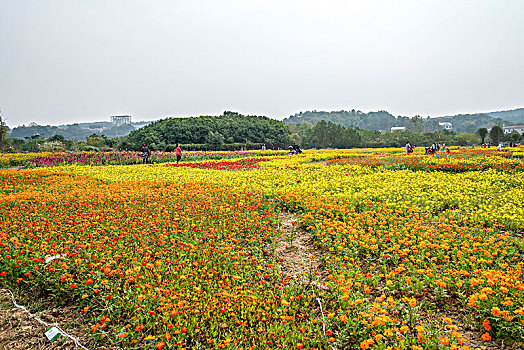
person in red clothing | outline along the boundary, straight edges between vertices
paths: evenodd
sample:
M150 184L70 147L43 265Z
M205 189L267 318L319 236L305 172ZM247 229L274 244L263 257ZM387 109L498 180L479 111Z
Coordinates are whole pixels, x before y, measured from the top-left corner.
M181 149L178 143L176 145L175 152L177 160L177 165L181 159Z

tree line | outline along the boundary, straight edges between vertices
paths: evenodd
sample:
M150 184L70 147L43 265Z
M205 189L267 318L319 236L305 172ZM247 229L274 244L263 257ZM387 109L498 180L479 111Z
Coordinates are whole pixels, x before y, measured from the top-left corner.
M225 150L260 149L264 145L269 149L285 149L292 144L297 144L304 148L401 147L408 141L415 146L428 146L434 143L444 143L448 145L476 145L486 142L496 144L501 141L519 143L523 136L517 133L505 134L500 126L493 126L489 132L487 128L479 128L476 132L458 133L448 130L428 131L422 117L418 116L409 119L405 130L394 132L346 127L330 121L321 120L314 124L306 122L286 125L280 121L258 116L246 116L233 112L226 112L220 116L204 116L196 118L171 118L155 122L124 137L110 138L104 135L90 134L85 141L67 140L61 135L54 135L50 137L35 135L21 139L8 138L7 128L0 115L0 149L4 151L79 151L138 150L143 142L152 150L173 151L177 142L186 150Z

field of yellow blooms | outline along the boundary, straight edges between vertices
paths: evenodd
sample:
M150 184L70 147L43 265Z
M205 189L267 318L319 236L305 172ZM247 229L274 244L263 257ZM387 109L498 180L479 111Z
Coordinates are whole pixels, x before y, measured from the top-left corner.
M188 349L228 348L235 349L405 349L461 349L524 343L524 278L522 274L524 217L524 173L521 149L491 150L452 149L451 153L427 157L420 152L406 156L401 149L312 150L300 155L259 153L236 158L190 162L121 166L61 165L22 170L0 170L0 287L77 306L86 316L94 344L115 348ZM281 213L292 214L293 224L284 249L294 249L293 236L307 235L308 255L289 262L289 255L276 253L277 242L282 243ZM301 277L289 273L293 263L301 265Z

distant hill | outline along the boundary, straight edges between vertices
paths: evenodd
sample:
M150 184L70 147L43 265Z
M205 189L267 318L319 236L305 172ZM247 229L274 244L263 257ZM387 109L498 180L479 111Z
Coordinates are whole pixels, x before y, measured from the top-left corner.
M334 111L330 112L322 111L313 111L299 112L282 121L287 124L300 124L304 122L315 124L321 120L328 122L332 122L347 127L353 127L370 130L381 130L388 131L394 126L409 127L411 119L409 117L401 116L396 117L386 111L369 112L365 113L354 109L350 111ZM524 124L524 108L508 111L473 114L463 114L430 118L424 118L423 123L426 131L431 132L443 130L443 126L439 125L439 122L450 122L453 126L452 130L458 133L469 132L475 132L480 128L487 128L497 125L505 125Z
M137 129L146 126L152 122L139 121L128 124L114 125L113 123L104 121L98 122L90 122L70 124L65 124L57 126L45 125L40 125L32 123L28 126L25 125L13 128L9 132L9 138L23 139L33 137L37 135L41 137L48 138L57 135L61 135L67 140L75 139L79 141L85 141L91 134L104 135L109 138L113 138L126 136L131 132Z
M343 111L345 110L328 112L324 111L309 111L297 113L283 120L284 123L289 124L300 124L304 122L315 124L321 120L329 121L347 127L356 127L361 129L376 130L390 130L391 127L396 126L407 126L410 120L408 117L396 117L386 111L381 111L365 113L359 110L353 110L349 111Z
M524 108L520 108L518 109L511 110L505 111L501 111L486 113L484 113L488 115L495 118L500 118L508 122L515 124L524 125Z

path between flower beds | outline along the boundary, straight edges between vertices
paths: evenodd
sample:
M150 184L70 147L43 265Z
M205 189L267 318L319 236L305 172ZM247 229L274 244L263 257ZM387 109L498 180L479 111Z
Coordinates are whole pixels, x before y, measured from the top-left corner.
M24 349L39 349L43 350L58 349L79 349L75 344L73 340L65 336L61 336L53 342L49 342L43 333L48 328L38 322L32 318L24 311L15 307L12 302L10 295L6 292L0 289L0 349L9 349L13 350ZM49 324L57 323L62 329L78 339L80 343L88 348L94 348L89 343L87 336L89 332L86 321L73 306L59 307L55 307L41 303L41 300L33 301L34 305L25 304L17 298L17 303L28 308L34 315ZM36 312L33 311L37 304L42 311ZM102 347L97 347L97 349L105 349Z
M326 289L328 288L322 285L324 276L323 269L319 260L320 256L320 251L316 250L313 243L313 238L303 229L299 227L296 216L288 212L281 212L279 216L280 223L277 228L281 235L276 239L275 244L274 255L282 272L290 281L290 283L304 283L307 279L307 273L312 272L315 276L313 280L312 285L318 288Z

